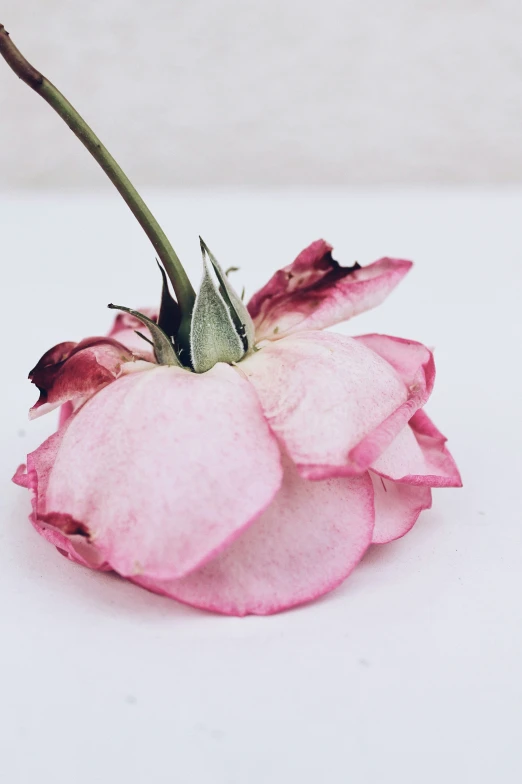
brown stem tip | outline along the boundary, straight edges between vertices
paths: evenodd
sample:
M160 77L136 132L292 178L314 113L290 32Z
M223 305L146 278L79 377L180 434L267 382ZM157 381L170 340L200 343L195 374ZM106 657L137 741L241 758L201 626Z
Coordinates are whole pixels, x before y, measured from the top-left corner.
M21 79L33 89L38 91L43 82L43 75L33 67L23 56L14 44L11 39L3 24L0 24L0 53L18 77Z

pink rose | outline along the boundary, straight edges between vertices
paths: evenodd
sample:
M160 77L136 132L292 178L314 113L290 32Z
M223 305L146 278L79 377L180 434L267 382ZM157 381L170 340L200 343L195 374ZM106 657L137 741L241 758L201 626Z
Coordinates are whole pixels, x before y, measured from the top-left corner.
M190 361L173 348L167 327L149 322L149 330L131 314L119 315L110 337L60 344L45 355L29 376L41 391L32 416L63 405L59 429L32 454L13 480L33 492L33 527L70 559L95 569L110 569L148 589L200 608L236 615L272 613L306 602L335 588L349 575L371 543L385 543L404 535L431 504L431 487L461 486L460 475L440 433L423 410L434 384L435 371L432 353L418 342L382 335L347 337L322 330L379 304L410 269L412 263L386 257L366 267L341 267L331 257L331 247L321 239L302 252L292 264L278 272L248 303L249 317L210 253L219 284L218 294L207 269L195 306ZM197 315L218 312L219 331ZM134 333L139 328L153 346Z

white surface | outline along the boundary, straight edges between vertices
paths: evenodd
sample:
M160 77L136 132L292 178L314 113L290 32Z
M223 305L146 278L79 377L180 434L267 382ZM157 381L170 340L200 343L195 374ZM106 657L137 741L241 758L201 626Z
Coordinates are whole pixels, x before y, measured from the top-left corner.
M520 0L364 0L258 0L193 0L107 0L87 3L61 0L1 0L0 17L23 52L74 102L134 180L141 183L174 187L217 185L343 185L357 183L522 182L521 4ZM77 143L51 110L0 63L0 170L7 185L98 185L102 177L87 156L78 154Z
M8 481L18 463L54 428L54 414L28 424L25 411L36 396L25 375L43 351L59 341L102 332L112 319L104 305L113 299L135 306L156 300L160 281L150 247L117 197L19 199L6 195L0 201L0 235L2 239L3 370L1 390L0 522L0 779L11 784L84 784L117 782L167 784L316 784L435 784L460 782L518 784L522 776L520 725L522 702L522 571L520 367L522 324L520 312L522 191L507 193L411 193L263 196L223 194L185 197L151 193L149 201L191 270L199 277L198 231L225 265L238 265L250 292L315 237L323 235L334 243L339 260L366 263L386 253L416 259L413 272L382 307L345 325L346 332L383 331L435 344L439 378L428 410L445 433L463 474L464 489L434 491L434 507L405 539L373 549L343 587L315 604L273 617L236 619L205 614L148 593L112 576L90 572L65 560L29 527L29 494Z

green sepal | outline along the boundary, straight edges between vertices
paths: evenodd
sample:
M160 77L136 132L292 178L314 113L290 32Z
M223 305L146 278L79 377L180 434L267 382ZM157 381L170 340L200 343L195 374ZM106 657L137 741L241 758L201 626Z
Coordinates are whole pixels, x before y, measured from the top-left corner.
M202 252L204 259L207 255L212 265L220 284L220 293L228 306L237 331L243 343L246 352L253 348L255 341L255 327L246 307L233 288L226 274L201 237L199 237ZM238 268L232 267L227 271L234 271Z
M233 363L238 361L245 355L245 347L234 323L230 309L211 276L205 254L203 255L204 274L200 289L197 295L192 316L190 341L192 366L197 373L206 372L219 362Z
M156 259L162 278L162 288L160 309L158 319L158 325L171 340L175 342L181 321L181 312L177 302L170 293L167 276L161 264Z
M111 303L107 307L110 309L116 309L127 313L135 317L148 327L151 334L155 357L159 365L166 365L170 366L183 367L180 362L177 356L173 345L170 339L158 325L158 324L143 314L132 309L122 306L118 306ZM139 333L142 338L147 339Z

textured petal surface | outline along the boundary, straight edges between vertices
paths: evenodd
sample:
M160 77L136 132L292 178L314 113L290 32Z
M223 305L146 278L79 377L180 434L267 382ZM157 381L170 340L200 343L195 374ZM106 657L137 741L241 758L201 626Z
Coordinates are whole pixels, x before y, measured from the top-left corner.
M351 267L341 267L331 256L332 247L323 240L318 240L303 251L292 264L278 271L262 289L253 296L248 304L248 309L254 321L257 341L268 339L275 340L294 331L322 329L347 320L364 311L379 305L410 269L413 263L400 259L384 258L363 268L356 264Z
M30 417L35 418L69 401L77 404L82 403L101 388L111 382L119 375L122 365L133 360L132 354L121 344L112 338L87 338L77 344L65 343L55 347L45 354L28 376L40 391L40 398L30 411Z
M346 336L323 332L307 332L288 336L280 341L268 343L260 350L241 362L239 366L256 389L271 427L284 444L304 478L321 479L331 476L356 474L366 470L406 424L425 397L425 388L408 386L390 364L360 342Z
M44 512L64 515L81 522L93 542L109 564L123 576L145 575L163 580L185 575L219 551L267 507L280 486L282 475L279 448L264 419L255 392L235 369L221 364L201 376L174 367L158 367L146 372L125 376L98 393L69 421L48 480Z
M431 507L431 491L429 487L400 484L381 477L370 471L375 493L375 523L372 542L376 544L387 543L403 536L411 529L417 520L421 511Z
M161 582L138 578L139 584L197 607L226 614L237 615L274 613L311 600L331 590L344 580L360 560L371 540L374 514L372 485L367 473L359 477L330 479L322 482L309 482L301 478L290 460L285 458L285 473L282 487L270 506L256 522L227 548L204 566L180 580Z
M431 351L421 344L414 341L383 335L373 334L355 337L355 340L386 361L402 379L408 390L408 401L406 406L383 427L378 429L354 449L351 455L353 461L366 467L373 466L375 461L389 446L405 425L418 410L426 403L433 389L435 378L435 365ZM390 433L393 428L393 435L390 439Z
M424 485L432 487L459 487L463 485L455 462L445 446L446 439L437 429L423 410L419 410L412 418L409 423L397 436L391 444L377 459L372 465L372 469L382 476L396 481L414 485Z
M369 334L355 337L355 339L387 361L397 372L409 387L419 386L426 400L433 390L435 378L435 366L432 352L422 344L415 341L379 334Z
M32 494L32 511L29 518L37 532L58 549L60 553L75 562L94 569L106 570L110 568L96 549L88 540L84 528L71 518L45 513L45 500L49 476L66 429L61 428L44 442L32 453L28 455L27 469L24 465L19 467L13 479L15 483L30 490Z

